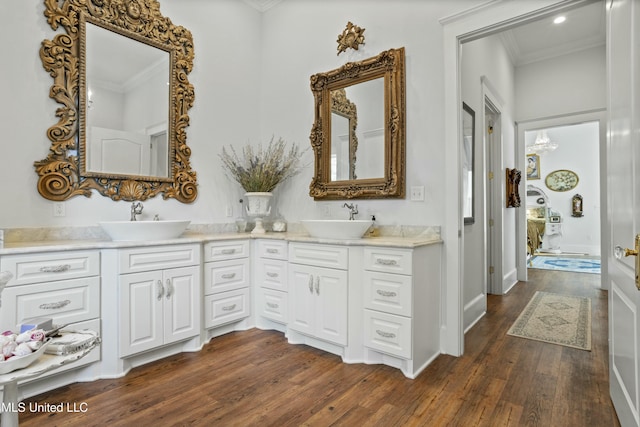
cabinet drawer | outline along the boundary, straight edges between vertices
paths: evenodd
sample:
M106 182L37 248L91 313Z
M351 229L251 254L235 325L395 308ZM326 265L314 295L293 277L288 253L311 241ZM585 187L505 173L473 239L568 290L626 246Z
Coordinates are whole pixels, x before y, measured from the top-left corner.
M383 313L365 309L364 312L365 319L364 326L365 334L364 343L367 347L396 356L407 359L411 358L411 336L412 322L410 318Z
M249 257L250 250L249 249L249 240L229 240L227 241L221 241L209 242L204 245L204 261L206 262L242 258Z
M257 290L258 296L257 306L258 314L261 316L276 322L283 323L287 323L288 315L287 306L288 298L288 294L284 292L260 288Z
M12 286L69 279L100 275L100 258L98 252L88 251L69 251L67 252L54 252L38 254L3 256L0 261L0 271L10 271L13 275L13 279L9 281L8 286Z
M2 310L0 310L0 326L11 329L26 320L39 317L49 317L53 319L54 324L61 325L78 322L100 317L100 277L92 277L47 283L20 286L6 287L2 294Z
M205 328L209 328L219 326L224 324L242 319L250 315L250 293L248 287L243 289L205 296Z
M364 266L365 270L378 271L390 273L410 275L412 272L412 251L400 249L388 248L365 247L364 252Z
M336 268L346 270L348 267L348 248L343 246L324 245L300 243L291 243L289 247L289 262L322 267Z
M257 240L257 247L258 257L265 258L285 260L287 259L287 247L288 245L287 241L281 240Z
M166 269L169 268L197 265L200 263L200 249L199 245L169 245L167 246L145 247L140 248L126 249L119 251L120 274Z
M204 278L204 291L205 295L248 287L250 283L250 263L248 258L205 263Z
M412 280L411 276L376 272L365 271L363 276L364 280L364 305L366 308L409 317L412 317Z
M255 284L259 286L272 289L286 292L288 290L287 283L287 262L282 260L262 259L258 259L256 262L256 271Z

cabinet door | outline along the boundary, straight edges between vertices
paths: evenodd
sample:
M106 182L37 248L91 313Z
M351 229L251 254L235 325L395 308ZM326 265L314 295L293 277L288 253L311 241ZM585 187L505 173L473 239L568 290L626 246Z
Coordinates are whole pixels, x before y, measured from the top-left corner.
M165 344L189 338L198 335L200 331L200 289L199 270L197 266L188 267L165 270L163 274L164 286L164 341Z
M289 281L290 299L289 310L290 316L289 327L294 330L310 335L314 335L314 323L315 311L314 307L316 299L314 292L314 282L313 267L302 265L291 264L289 272Z
M348 307L347 271L323 268L316 268L314 282L316 321L316 336L321 339L333 342L342 345L347 345L347 317Z
M163 304L164 290L161 271L153 271L149 272L128 274L120 276L120 356L125 356L154 348L163 344Z

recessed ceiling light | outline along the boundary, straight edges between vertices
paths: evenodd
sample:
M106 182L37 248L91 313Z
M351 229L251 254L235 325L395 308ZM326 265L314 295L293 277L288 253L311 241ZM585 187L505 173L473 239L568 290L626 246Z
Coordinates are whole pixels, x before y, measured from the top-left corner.
M558 16L560 17L556 17L553 22L555 23L553 24L558 24L563 23L566 19L566 17L564 16Z

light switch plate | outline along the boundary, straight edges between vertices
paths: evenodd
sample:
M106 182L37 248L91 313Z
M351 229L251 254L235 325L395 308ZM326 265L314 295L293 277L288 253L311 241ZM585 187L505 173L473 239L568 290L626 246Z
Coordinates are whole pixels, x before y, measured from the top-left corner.
M424 201L424 186L413 186L411 187L410 196L410 200L413 201Z

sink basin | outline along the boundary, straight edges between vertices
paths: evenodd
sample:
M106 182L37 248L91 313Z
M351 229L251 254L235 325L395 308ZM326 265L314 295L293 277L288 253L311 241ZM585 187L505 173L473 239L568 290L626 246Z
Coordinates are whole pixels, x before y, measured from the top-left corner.
M305 228L312 237L322 238L343 239L356 239L361 238L371 225L373 223L368 220L302 220L301 222Z
M99 222L99 224L110 237L115 241L136 241L155 240L170 239L175 238L181 235L190 223L190 220L161 220L159 221L115 221Z

